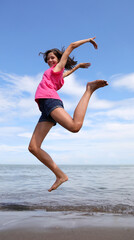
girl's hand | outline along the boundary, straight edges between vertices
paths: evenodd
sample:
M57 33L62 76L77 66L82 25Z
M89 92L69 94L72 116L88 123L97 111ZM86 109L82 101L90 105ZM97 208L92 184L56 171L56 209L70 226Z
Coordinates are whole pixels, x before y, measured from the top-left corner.
M78 64L70 70L64 72L63 74L63 78L64 78L68 76L77 70L77 69L82 68L87 68L92 64L90 63L80 63Z
M92 43L95 49L98 49L98 46L94 40L96 37L92 37L94 38L89 38L89 42Z
M87 68L91 66L91 63L79 63L78 66L79 64L79 68Z

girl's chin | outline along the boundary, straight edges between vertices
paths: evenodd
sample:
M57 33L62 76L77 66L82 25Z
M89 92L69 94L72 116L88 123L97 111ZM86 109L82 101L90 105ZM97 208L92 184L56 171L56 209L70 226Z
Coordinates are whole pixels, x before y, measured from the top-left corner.
M56 65L56 63L52 64L50 64L49 67L52 67Z

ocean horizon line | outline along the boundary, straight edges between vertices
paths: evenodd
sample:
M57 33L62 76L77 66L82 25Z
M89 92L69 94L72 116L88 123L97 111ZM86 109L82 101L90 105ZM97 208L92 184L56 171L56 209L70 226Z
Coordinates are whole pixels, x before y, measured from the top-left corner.
M57 165L62 166L134 166L134 164L58 164L57 162ZM25 164L27 163L22 164L24 163L0 163L0 165L17 165L22 166L20 165L25 166L25 165L30 166L41 166L44 164L40 163L34 163L30 164L32 163Z

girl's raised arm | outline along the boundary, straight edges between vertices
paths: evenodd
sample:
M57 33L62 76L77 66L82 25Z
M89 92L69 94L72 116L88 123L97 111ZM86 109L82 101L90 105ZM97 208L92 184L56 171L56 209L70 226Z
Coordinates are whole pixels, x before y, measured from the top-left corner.
M90 67L91 63L80 63L74 67L70 70L67 71L63 73L63 78L67 77L68 76L77 70L77 69L82 68L86 68Z
M55 66L54 71L55 72L61 71L65 66L68 58L72 51L76 48L82 45L83 44L87 43L88 42L92 43L95 49L99 48L98 47L95 41L93 40L97 37L93 37L93 38L86 39L77 41L70 44L65 51L62 56L58 64Z

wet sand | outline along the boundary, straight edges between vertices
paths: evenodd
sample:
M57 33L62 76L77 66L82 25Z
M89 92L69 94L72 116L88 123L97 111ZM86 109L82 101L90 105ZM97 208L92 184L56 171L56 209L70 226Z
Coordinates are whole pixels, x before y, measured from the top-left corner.
M61 213L57 212L55 213L25 212L2 212L0 215L0 240L39 240L43 239L48 240L73 240L77 239L90 240L132 240L134 235L134 221L133 216L102 216L89 216L84 214L70 213L71 214L65 213Z
M99 228L94 228L88 227L90 228L84 228L64 229L48 229L42 230L37 228L31 229L16 229L8 230L0 232L0 239L3 240L39 240L43 239L50 240L75 240L81 239L88 240L92 239L93 240L132 240L134 236L134 229L129 229L119 228L113 229L115 228L105 228L107 227Z

